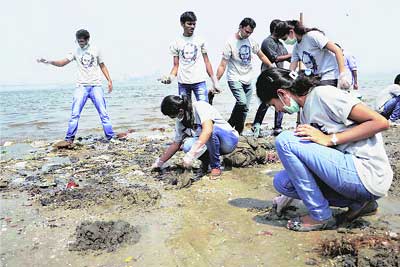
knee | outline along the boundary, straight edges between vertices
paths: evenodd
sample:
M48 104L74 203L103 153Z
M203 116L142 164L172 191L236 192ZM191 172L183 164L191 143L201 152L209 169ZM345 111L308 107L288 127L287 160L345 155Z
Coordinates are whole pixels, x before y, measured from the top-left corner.
M293 139L294 135L293 132L288 131L284 131L278 135L275 140L275 142L276 150L279 151L283 150L283 149L288 142L289 140Z
M287 192L287 188L285 191L285 185L287 185L289 181L288 180L286 171L279 171L274 177L273 181L273 185L276 191L277 191L282 194L288 193Z

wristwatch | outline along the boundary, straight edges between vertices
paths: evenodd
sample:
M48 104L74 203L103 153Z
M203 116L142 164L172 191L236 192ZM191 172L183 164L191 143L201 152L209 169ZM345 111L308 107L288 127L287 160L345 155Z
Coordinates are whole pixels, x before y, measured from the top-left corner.
M338 139L337 138L335 133L333 133L330 141L332 142L333 146L336 146L337 144Z

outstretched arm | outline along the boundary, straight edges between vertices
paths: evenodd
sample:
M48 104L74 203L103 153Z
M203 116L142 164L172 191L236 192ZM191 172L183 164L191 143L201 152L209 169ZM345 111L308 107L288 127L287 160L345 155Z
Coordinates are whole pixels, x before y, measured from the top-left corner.
M65 58L66 59L56 60L47 60L43 58L39 58L41 59L37 59L37 62L40 63L48 64L59 67L62 67L66 65L71 62L69 59Z
M103 73L108 82L108 92L111 93L113 89L113 86L112 81L110 77L109 72L105 64L104 63L100 63L99 65L101 69L101 70Z

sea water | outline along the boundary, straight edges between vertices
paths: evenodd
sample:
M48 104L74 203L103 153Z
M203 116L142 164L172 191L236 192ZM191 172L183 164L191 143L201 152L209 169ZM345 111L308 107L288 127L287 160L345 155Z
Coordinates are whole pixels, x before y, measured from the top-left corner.
M7 141L40 140L55 140L64 138L71 112L71 103L75 85L6 85L0 86L0 143ZM173 128L173 120L161 114L160 103L165 95L178 94L177 82L167 85L161 84L156 77L145 77L122 82L114 81L114 88L112 93L108 95L106 85L104 89L108 113L115 131L120 132L132 129L139 135L155 134L154 128ZM360 90L364 102L371 106L381 90L393 82L394 74L362 76L359 78ZM88 100L81 115L77 137L91 134L102 136L102 128L100 120L94 105ZM221 86L225 90L214 98L214 105L220 112L224 118L228 119L234 105L235 101L225 81L221 81ZM255 87L246 123L251 123L259 105L259 101L255 94ZM271 128L273 124L274 110L270 107L263 123L263 129ZM296 115L284 115L283 128L289 128L295 125ZM212 85L208 81L207 86Z

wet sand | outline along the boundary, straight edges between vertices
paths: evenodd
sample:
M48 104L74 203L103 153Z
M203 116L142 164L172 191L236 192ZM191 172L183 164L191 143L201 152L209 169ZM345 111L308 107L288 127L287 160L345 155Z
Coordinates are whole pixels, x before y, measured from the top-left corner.
M393 128L384 133L389 157L395 171L395 181L388 197L379 200L380 207L377 215L357 220L356 224L329 231L302 233L291 232L285 228L285 220L268 217L271 205L270 201L276 194L272 184L273 174L282 168L280 162L257 165L249 168L235 168L225 171L220 180L211 180L206 176L192 183L187 183L194 175L189 172L180 174L179 168L161 176L150 171L150 165L165 146L166 138L133 138L115 143L105 143L92 138L83 139L71 149L55 149L47 142L32 142L28 144L19 144L20 149L12 150L12 146L3 148L0 175L1 198L0 225L0 253L2 266L206 266L333 266L334 262L341 264L340 259L323 256L320 250L325 239L350 238L368 234L376 236L392 234L394 241L400 232L400 153L399 128ZM83 222L115 222L121 220L138 231L135 241L124 241L112 249L70 250L77 241L76 231ZM300 203L291 215L302 214L306 212ZM66 189L67 184L71 179L80 186ZM178 154L174 162L178 162L182 154ZM166 179L169 175L177 179ZM11 154L18 156L14 160ZM161 137L166 133L160 132Z

